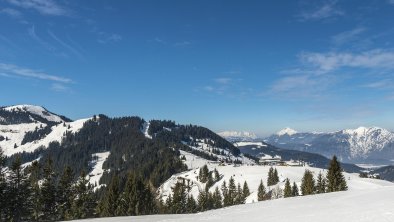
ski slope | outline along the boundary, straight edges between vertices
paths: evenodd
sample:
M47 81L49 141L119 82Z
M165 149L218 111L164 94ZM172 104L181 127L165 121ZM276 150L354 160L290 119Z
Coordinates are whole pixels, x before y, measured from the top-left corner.
M44 127L47 125L44 123L28 123L12 125L0 125L0 132L2 136L9 138L6 140L0 141L0 146L3 150L6 156L10 156L16 153L27 152L33 152L37 149L41 147L46 148L52 142L58 141L57 142L61 143L63 137L66 132L76 133L82 128L85 122L92 118L83 119L77 120L73 122L68 122L64 124L66 125L60 124L51 127L51 132L42 139L27 143L22 145L22 141L24 137L27 132L31 132L41 125ZM17 148L13 148L16 143Z
M183 222L206 221L225 222L236 221L259 222L263 221L278 222L303 222L308 221L331 222L389 222L394 221L394 184L386 181L361 178L351 175L350 180L347 180L349 187L348 191L307 196L302 196L290 198L265 201L234 206L195 214L173 215L158 215L131 217L101 218L99 219L81 220L87 222L115 221L162 222Z

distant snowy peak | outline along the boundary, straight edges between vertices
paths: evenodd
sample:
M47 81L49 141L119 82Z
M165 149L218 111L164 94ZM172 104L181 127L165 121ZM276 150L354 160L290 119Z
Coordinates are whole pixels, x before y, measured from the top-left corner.
M0 108L1 110L13 113L24 113L38 116L46 120L46 121L59 123L62 122L70 122L70 120L62 116L60 116L50 112L46 109L40 106L31 105L27 105L25 104L23 105L19 105L4 107ZM34 119L34 116L29 118Z
M289 135L290 136L295 134L298 133L298 132L288 127L285 128L277 132L276 135L281 136L285 135Z
M217 134L224 138L232 142L235 141L248 141L253 140L257 138L256 134L250 132L242 131L223 131L225 132L220 132Z

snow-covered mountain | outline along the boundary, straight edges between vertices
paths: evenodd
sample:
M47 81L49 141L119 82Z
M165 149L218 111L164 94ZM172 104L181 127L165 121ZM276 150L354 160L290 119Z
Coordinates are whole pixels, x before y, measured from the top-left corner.
M242 131L223 131L225 132L220 132L217 134L231 142L246 141L251 141L257 138L256 134L250 132Z
M332 155L336 155L343 161L357 163L379 163L390 164L394 158L394 133L382 128L376 127L360 127L355 129L347 129L334 132L324 133L319 132L305 133L301 133L287 128L265 139L266 142L282 148L318 153L330 158Z
M6 156L10 156L16 153L28 152L32 152L40 148L45 148L53 141L61 142L63 136L68 132L74 133L78 131L82 128L84 122L88 120L88 119L73 121L65 117L53 113L40 106L28 105L17 105L15 106L4 107L0 108L0 146L3 150Z

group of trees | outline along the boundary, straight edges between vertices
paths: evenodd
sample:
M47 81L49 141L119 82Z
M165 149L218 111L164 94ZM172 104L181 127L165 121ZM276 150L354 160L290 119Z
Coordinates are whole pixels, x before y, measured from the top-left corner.
M102 217L125 216L131 216L151 214L157 213L158 209L154 193L149 185L141 176L134 173L129 172L126 177L114 176L111 181L106 191L100 200L98 204L97 211L98 216Z
M179 180L174 186L171 193L161 207L161 212L178 214L183 213L194 213L229 206L245 203L246 198L251 194L246 180L241 187L240 183L236 184L234 178L230 177L229 182L223 181L220 189L217 185L213 192L210 192L209 189L213 184L220 180L219 172L215 169L209 173L207 166L205 165L199 169L199 180L205 185L203 189L199 191L199 193L196 200L192 195L189 194L191 187L190 181L186 179ZM213 173L215 179L208 179L211 178ZM210 184L210 180L215 182Z
M347 185L346 180L343 174L343 171L338 161L336 156L334 156L330 163L327 173L325 176L320 172L317 177L317 180L315 180L311 171L306 170L302 179L301 190L303 195L307 195L323 193L330 192L343 191L348 189Z
M0 221L45 221L66 220L93 217L95 213L96 202L92 187L86 177L86 174L82 172L75 182L73 172L70 167L65 167L62 173L59 176L53 169L53 163L51 159L47 159L43 166L37 161L33 162L31 166L25 168L22 166L20 158L16 158L8 170L7 175L5 174L4 163L2 153L0 153Z
M276 168L270 167L268 174L267 181L267 185L270 186L277 184L279 182L279 178L278 173Z

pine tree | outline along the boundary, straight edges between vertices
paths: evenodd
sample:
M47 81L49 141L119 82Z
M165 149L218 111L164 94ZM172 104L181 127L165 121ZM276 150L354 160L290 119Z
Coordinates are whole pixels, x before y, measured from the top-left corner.
M258 201L262 201L265 200L266 196L266 190L264 186L262 179L258 188L257 197L258 197Z
M31 204L29 201L31 193L30 180L29 182L27 173L23 170L21 162L20 156L18 155L15 160L12 164L10 170L8 178L9 184L7 192L7 204L6 221L26 221L31 214L30 210Z
M327 192L333 192L347 190L347 185L346 180L342 172L343 171L338 161L336 156L333 156L333 158L330 162L329 168L327 174Z
M29 179L31 183L32 192L31 197L32 209L31 216L31 220L34 221L39 221L42 211L43 210L41 204L40 197L41 199L41 190L39 184L41 167L38 161L34 161L30 167L29 166L29 171L30 175Z
M284 198L290 197L294 195L292 195L292 190L289 179L287 178L285 183L284 194Z
M41 196L40 201L42 205L43 209L42 220L49 221L53 221L57 219L56 204L57 204L56 199L56 191L55 178L55 174L53 170L53 162L52 160L49 156L44 166L43 171L43 180L41 188Z
M292 196L298 196L299 194L299 190L297 185L294 181L292 188Z
M112 178L107 190L106 189L105 197L103 200L102 208L100 214L101 217L110 217L117 216L116 211L116 209L118 202L117 203L120 194L119 187L119 179L117 175L114 175Z
M271 186L275 184L274 181L274 171L273 167L270 167L269 170L267 180L267 186Z
M73 199L72 210L73 218L82 219L89 218L94 216L95 202L93 194L93 186L90 184L86 174L84 171L82 171L77 183L75 187L75 192L76 194L74 200Z
M277 184L279 181L278 172L276 168L274 169L273 180L274 184Z
M200 191L197 199L198 203L198 207L199 211L204 211L209 210L209 192L205 190L201 190L203 191Z
M229 195L229 191L226 184L226 181L223 181L221 188L223 196L223 205L224 207L232 205L231 204L231 203Z
M317 179L316 189L316 193L325 193L326 191L326 180L323 176L321 172L319 172Z
M5 166L5 157L1 148L0 146L0 221L1 221L5 220L5 216L7 204L6 192L7 188L6 177L4 166Z
M246 199L250 194L250 191L247 183L246 180L243 185L243 190L242 188L243 192L243 197L245 201Z
M204 165L201 169L200 167L199 174L199 178L200 182L205 183L208 181L209 171L209 170L207 166L208 165Z
M178 181L172 189L173 191L173 199L172 206L174 210L173 213L177 214L181 214L186 213L187 209L186 210L187 198L186 187L184 183Z
M228 190L229 204L230 206L235 204L236 197L237 193L237 187L236 187L234 178L231 176L229 180L229 186Z
M197 211L197 207L198 209L197 203L193 196L194 195L190 195L187 197L186 212L189 213L196 213Z
M215 167L214 172L215 182L219 181L220 179L220 175L217 169Z
M240 183L238 183L237 188L236 195L234 203L236 204L240 204L244 203L245 199L243 193L243 191L241 187Z
M216 209L221 208L222 206L222 196L218 187L216 187L214 192L213 195L213 208Z
M66 166L61 177L59 181L58 188L58 197L57 195L58 203L58 212L59 220L69 220L73 219L72 216L71 208L74 195L74 190L73 181L74 175L72 170L70 166Z
M312 172L308 170L305 170L304 177L303 175L301 187L302 195L310 195L314 193L315 189L315 183Z

